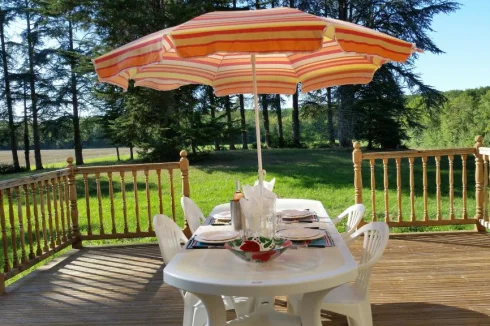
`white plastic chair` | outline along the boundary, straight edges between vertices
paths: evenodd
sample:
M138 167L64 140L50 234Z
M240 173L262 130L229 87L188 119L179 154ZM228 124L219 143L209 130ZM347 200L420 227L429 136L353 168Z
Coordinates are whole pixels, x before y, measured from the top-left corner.
M339 215L331 220L334 225L338 224L342 220L347 216L347 231L341 234L342 238L346 241L350 241L350 237L356 230L358 226L362 219L366 209L363 204L355 204L348 208L343 212Z
M184 196L181 199L181 204L184 214L186 220L192 233L194 233L204 221L205 217L200 209L194 201L188 197Z
M358 267L359 274L355 282L344 284L331 290L326 296L323 301L322 309L347 316L349 326L373 326L369 290L369 282L373 266L382 256L388 242L389 236L389 229L386 223L382 222L373 222L362 227L350 236L350 243L363 234L363 248L361 257ZM288 310L298 314L298 305L301 295L299 296L291 296L288 301Z
M153 224L164 263L168 264L175 255L182 250L181 243L187 242L187 239L178 225L171 219L167 216L162 214L154 215ZM184 315L183 326L204 326L207 322L207 313L204 306L198 297L189 292L180 291L184 301ZM241 316L250 313L253 308L254 301L247 298L243 298L223 297L226 310L230 310L235 309L237 316Z

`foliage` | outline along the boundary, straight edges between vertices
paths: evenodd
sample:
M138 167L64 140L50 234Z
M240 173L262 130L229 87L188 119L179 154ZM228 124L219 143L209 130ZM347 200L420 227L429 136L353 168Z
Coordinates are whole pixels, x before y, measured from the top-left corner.
M409 133L410 139L407 143L408 146L421 148L436 147L466 147L475 145L473 140L476 135L487 135L490 130L490 87L484 87L476 89L471 89L463 91L450 91L444 93L448 100L442 108L440 112L436 114L425 111L420 120L424 128L411 128ZM418 96L414 96L409 99L409 104L412 109L417 110L423 100ZM489 139L488 135L486 138L488 144Z

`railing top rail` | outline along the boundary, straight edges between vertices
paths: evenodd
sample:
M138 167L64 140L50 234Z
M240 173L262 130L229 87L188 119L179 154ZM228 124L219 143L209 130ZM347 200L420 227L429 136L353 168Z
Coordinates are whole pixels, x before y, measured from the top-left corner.
M479 154L484 155L490 155L490 147L479 147L478 150L479 150Z
M69 175L70 173L70 168L64 168L58 170L32 175L20 178L6 180L4 181L0 181L0 190L4 190L10 188L26 185L29 185L35 183Z
M440 156L457 155L470 154L468 155L476 154L476 148L455 148L453 149L448 149L426 150L412 150L402 151L384 152L380 152L362 153L362 160L379 159L402 158L409 158L413 157L415 158L419 157ZM489 155L490 153L490 147L489 149Z
M119 165L101 166L97 166L75 167L74 170L76 174L91 174L96 173L119 172L136 171L155 170L159 169L163 170L180 169L180 162L166 162L164 163L158 163L136 164Z

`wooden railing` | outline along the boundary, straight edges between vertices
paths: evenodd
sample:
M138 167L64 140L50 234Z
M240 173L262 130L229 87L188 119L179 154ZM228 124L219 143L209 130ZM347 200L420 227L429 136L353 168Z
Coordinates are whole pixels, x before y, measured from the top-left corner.
M358 142L354 143L353 157L354 173L355 203L365 203L368 208L364 221L371 221L383 220L392 227L433 226L471 224L477 225L478 229L483 231L479 220L484 219L488 220L488 194L487 190L488 180L488 158L478 152L482 145L482 136L475 137L476 145L472 148L468 148L433 150L378 152L363 153ZM363 201L363 174L364 160L369 162L369 179L365 180L370 184L369 191L370 201ZM474 215L469 213L468 192L474 195L474 203L475 211ZM474 183L468 178L469 165L468 160L474 160L474 168L470 168L474 175ZM456 183L455 174L455 168L456 162L460 167L457 171L461 173L461 180ZM377 166L382 169L382 178L376 178ZM444 199L447 203L443 206L441 193L448 192ZM447 175L447 179L442 179L441 171ZM408 174L407 181L402 178L403 174ZM429 172L433 178L434 182L430 183ZM403 164L408 164L408 172ZM455 194L456 190L459 194L457 200ZM433 193L429 188L435 188ZM377 186L379 181L381 187Z
M479 224L481 229L485 228L490 230L489 205L489 194L488 189L489 179L490 157L490 147L482 147L480 143L478 150L479 157L482 167L481 175L483 180L481 195L483 203L481 209L481 216L479 216Z
M78 226L77 217L73 210L76 205L76 197L74 207L72 193L75 186L72 166L60 170L17 179L0 182L0 220L3 255L2 253L3 271L0 275L0 293L4 292L4 281L27 269L71 244L77 242Z
M96 240L147 237L155 236L152 226L152 216L157 213L163 213L176 219L176 208L175 189L180 188L183 196L190 196L189 177L189 162L185 151L180 152L180 162L77 167L73 165L73 158L67 158L67 168L59 170L11 180L0 182L0 221L2 248L0 278L0 295L5 289L5 281L11 278L70 245L74 248L81 248L83 240ZM180 170L181 186L175 179L174 170ZM190 231L186 222L183 231L189 236Z

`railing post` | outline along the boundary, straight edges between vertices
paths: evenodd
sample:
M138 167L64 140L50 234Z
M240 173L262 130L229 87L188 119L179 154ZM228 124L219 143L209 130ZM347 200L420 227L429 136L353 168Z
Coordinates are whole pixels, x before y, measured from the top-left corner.
M3 273L4 272L0 272L0 295L6 294L5 293L5 277Z
M184 149L180 153L180 167L182 178L182 195L186 197L190 197L190 191L188 175L189 173L189 161L187 158L187 153ZM184 219L184 227L183 231L185 235L189 238L192 234L192 233L187 222L188 221Z
M362 203L362 174L361 170L362 164L362 152L360 148L360 143L358 142L354 142L353 145L354 150L353 151L352 155L354 170L354 176L355 198L355 203L358 204Z
M73 244L72 243L72 248L77 249L82 249L82 244L80 234L78 219L77 196L75 178L75 167L72 162L74 161L73 157L68 157L66 160L67 164L67 168L70 168L70 172L68 176L69 194L71 212L72 226L73 236L75 240Z
M474 146L475 150L475 188L476 210L475 217L477 230L482 232L486 232L486 228L480 223L483 218L483 205L484 207L483 188L484 177L483 168L483 161L482 156L479 152L479 148L483 146L482 145L483 137L479 135L475 137L475 142L476 142Z

